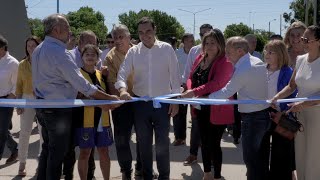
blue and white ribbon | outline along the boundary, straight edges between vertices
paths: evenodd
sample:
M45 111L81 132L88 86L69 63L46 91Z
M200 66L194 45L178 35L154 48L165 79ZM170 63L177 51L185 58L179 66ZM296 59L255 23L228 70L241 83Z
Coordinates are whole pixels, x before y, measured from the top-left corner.
M168 94L170 95L159 96L154 98L146 97L133 98L132 100L126 101L95 100L70 99L56 100L32 99L0 99L0 107L6 107L29 108L67 108L85 106L94 106L110 104L117 104L140 101L152 101L155 108L161 108L161 103L178 104L204 105L221 105L244 104L271 104L270 100L240 100L218 99L194 98L189 98L171 99L181 94ZM277 100L277 103L288 103L304 101L309 101L320 100L320 96L314 96L306 98L301 98L281 99Z

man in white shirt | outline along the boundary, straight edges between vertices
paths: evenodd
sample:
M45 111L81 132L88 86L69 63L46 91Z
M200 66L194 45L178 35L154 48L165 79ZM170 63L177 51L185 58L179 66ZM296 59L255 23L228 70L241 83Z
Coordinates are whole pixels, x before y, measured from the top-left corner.
M183 164L187 166L191 165L197 162L197 156L200 143L200 132L199 134L197 119L194 117L192 117L191 137L190 140L190 154L186 159ZM188 78L189 78L193 63L195 62L197 56L201 53L202 49L201 46L201 42L200 44L191 48L189 52L186 64L184 68L184 72L182 77L182 81L184 89L186 90L186 82ZM202 41L202 39L205 33L206 33L213 29L212 25L208 24L202 24L200 28L200 37Z
M249 53L253 56L258 58L262 60L262 56L259 52L255 51L257 44L257 39L255 35L253 34L247 34L244 38L248 41L249 45Z
M16 59L9 54L8 49L8 41L0 34L0 85L1 83L0 90L0 99L14 99L15 95L17 76L19 63ZM13 108L9 107L0 107L0 159L1 161L4 149L6 143L11 152L11 156L6 160L6 164L14 162L18 158L18 153L17 144L13 138L9 130L9 125L10 125L13 113Z
M224 88L209 95L209 98L214 99L222 98L226 99L234 94L238 91L238 100L267 100L267 70L263 62L259 59L250 55L248 42L243 37L232 37L227 40L226 47L226 54L229 60L234 64L235 70L231 79ZM267 104L239 104L239 111L242 116L242 136L243 158L247 168L247 180L263 180L267 179L268 168L269 160L268 156L270 149L270 139L268 135L268 131L270 127L271 122L268 109L269 105Z
M188 105L179 105L179 112L173 119L173 123L175 140L173 143L174 146L177 146L185 144L186 134L186 125L187 109ZM180 48L176 50L176 53L178 61L180 71L181 79L182 80L183 79L183 75L187 60L190 49L193 47L195 42L193 34L187 33L183 35L182 39L183 47ZM184 84L181 80L181 86Z
M127 79L133 71L133 95L140 97L146 96L153 97L174 93L180 93L180 79L177 59L173 48L167 43L156 40L156 28L153 21L147 17L142 17L138 23L138 32L141 43L130 48L123 63L121 64L117 79L115 86L120 92L120 99L125 100L131 99L131 95L127 91ZM159 180L168 180L170 176L169 136L170 116L173 117L178 113L179 105L161 104L161 108L153 108L153 101L145 102L140 101L133 104L134 118L134 123L136 128L137 140L139 143L140 153L143 169L143 176L144 180L153 180L152 170L153 158L152 152L153 136L153 130L155 133L155 140L157 167L159 172Z

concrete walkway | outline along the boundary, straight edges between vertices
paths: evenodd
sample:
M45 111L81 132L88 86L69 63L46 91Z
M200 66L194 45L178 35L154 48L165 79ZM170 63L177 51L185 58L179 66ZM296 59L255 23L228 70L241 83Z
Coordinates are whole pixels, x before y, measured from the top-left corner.
M199 163L192 166L183 166L183 161L189 154L190 128L191 124L188 122L187 145L177 147L170 145L171 171L170 179L175 180L201 180L203 176L203 168L201 158L201 153L200 148L198 157ZM232 143L234 139L225 133L222 142L223 159L222 174L223 178L227 180L245 180L246 178L245 174L246 170L242 158L241 145L236 146ZM0 180L16 180L25 179L23 180L35 179L34 175L37 167L37 157L39 145L39 137L37 128L34 122L34 128L30 139L29 154L27 162L27 176L23 178L17 176L19 162L9 165L5 164L6 159L11 155L6 148L3 158L0 162ZM121 175L118 163L114 145L110 148L111 166L111 179L121 179ZM17 142L18 142L20 127L20 119L14 112L12 133ZM96 171L95 173L96 179L103 179L100 169L97 153L96 154ZM135 134L133 134L131 144L132 149L135 149ZM170 136L171 142L174 140L173 129L171 126ZM76 164L74 173L75 179L79 179ZM154 159L154 168L156 169L155 157Z

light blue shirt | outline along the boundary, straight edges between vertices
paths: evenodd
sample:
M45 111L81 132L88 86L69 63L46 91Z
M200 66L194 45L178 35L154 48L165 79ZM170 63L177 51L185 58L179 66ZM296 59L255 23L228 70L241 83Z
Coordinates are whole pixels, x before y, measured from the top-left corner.
M67 51L65 43L57 39L53 38L49 36L46 36L44 41L36 48L32 55L32 69L33 89L37 97L48 99L75 99L78 91L82 93L86 96L89 96L93 94L97 91L97 88L84 79L80 71L80 68L77 67L71 54L69 51Z
M71 50L70 51L71 55L72 54L74 61L78 68L80 68L84 66L84 64L81 56L81 52L80 52L78 47L75 48ZM98 70L100 70L102 65L102 62L100 58L99 59L96 66Z
M247 53L239 59L235 66L235 70L231 79L226 85L226 86L218 91L214 92L209 95L209 98L214 99L224 98L225 99L230 97L238 91L238 100L268 100L267 74L267 70L265 64L259 59ZM238 104L239 112L244 113L248 113L262 110L267 108L270 106L267 104Z

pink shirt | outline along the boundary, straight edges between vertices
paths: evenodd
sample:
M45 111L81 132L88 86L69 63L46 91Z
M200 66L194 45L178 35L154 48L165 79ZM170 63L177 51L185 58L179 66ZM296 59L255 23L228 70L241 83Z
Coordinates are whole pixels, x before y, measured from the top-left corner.
M193 89L195 95L199 97L219 90L225 86L231 78L233 73L233 65L229 62L225 56L220 56L222 57L218 57L212 65L209 74L207 83ZM212 105L210 108L210 122L213 124L232 124L234 121L234 105ZM193 65L191 72L187 81L187 88L192 90L192 83L191 79L194 72L200 63L203 59L203 55L201 53L196 59ZM232 97L229 98L232 99Z

